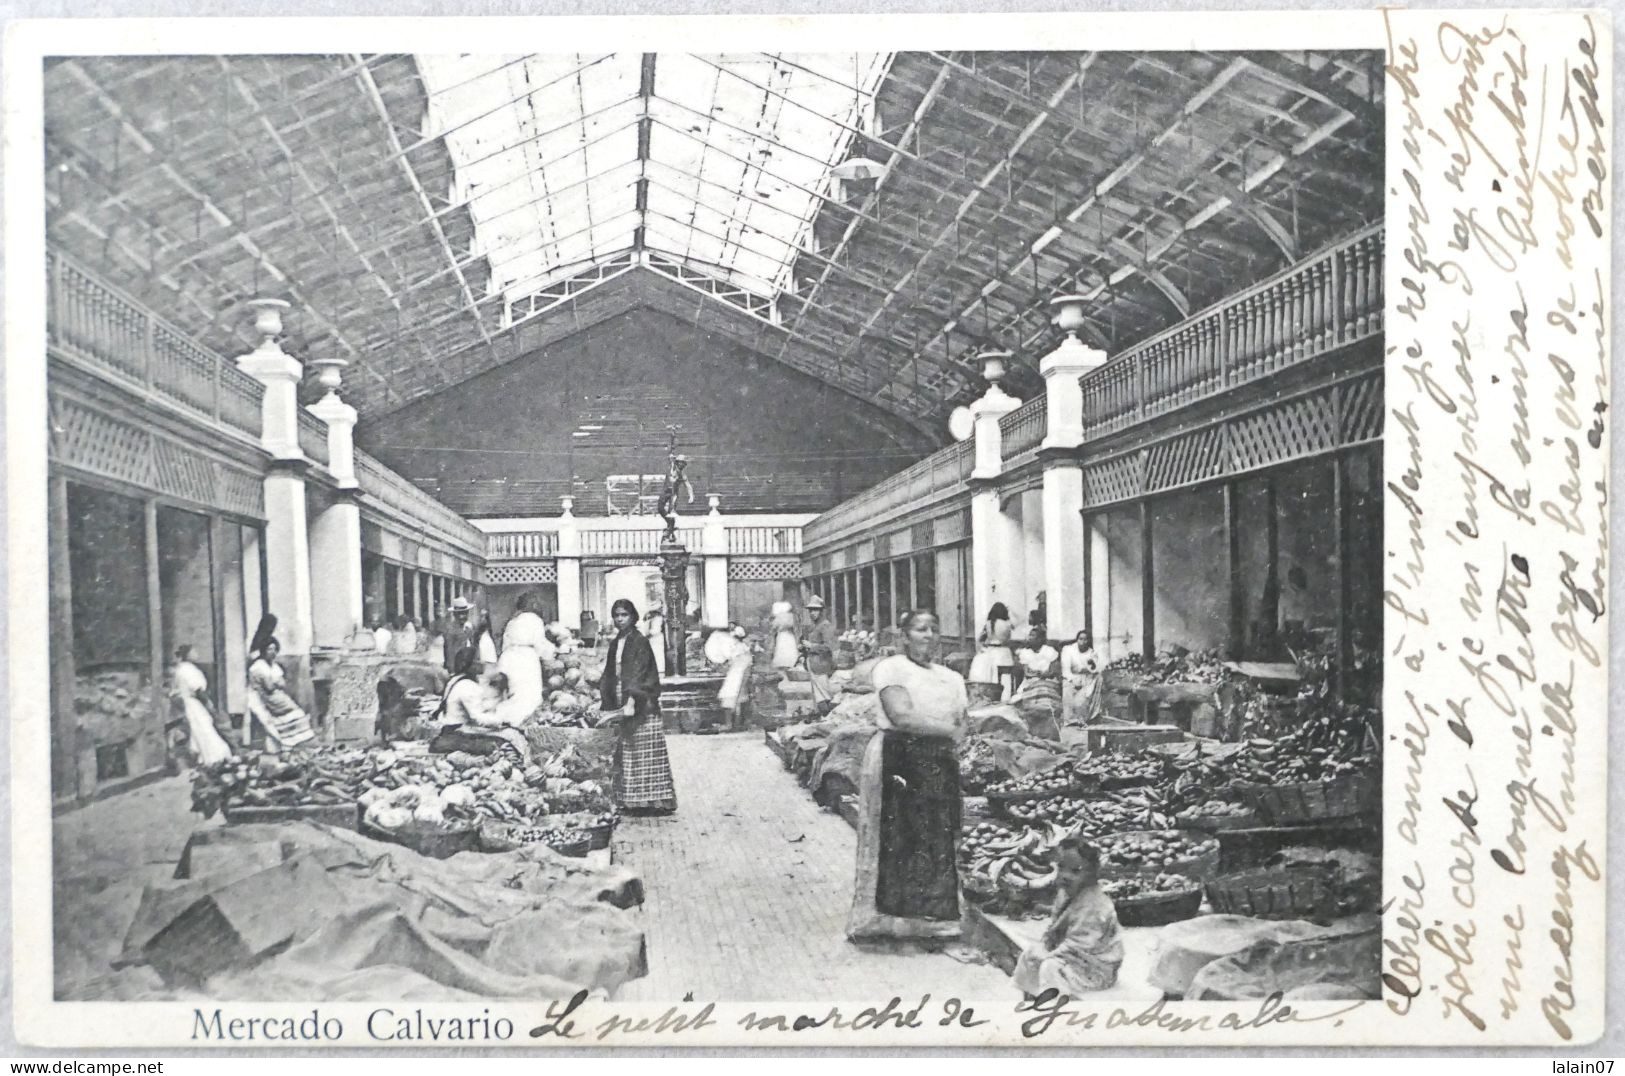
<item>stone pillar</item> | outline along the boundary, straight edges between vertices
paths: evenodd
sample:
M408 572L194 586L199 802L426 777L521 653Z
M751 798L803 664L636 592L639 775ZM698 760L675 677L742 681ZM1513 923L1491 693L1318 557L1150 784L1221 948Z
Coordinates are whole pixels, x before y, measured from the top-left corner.
M979 626L993 603L1010 597L1010 557L1020 555L1019 532L1012 541L1010 521L1002 514L997 483L1002 471L1002 452L999 420L1020 405L1020 401L1006 394L997 383L997 377L990 376L990 385L984 395L970 405L974 421L974 465L971 477L972 495L971 502L972 624ZM990 371L995 368L991 360L984 363ZM1002 374L1001 360L997 369Z
M338 646L346 642L364 619L361 531L360 492L354 469L353 434L357 412L332 391L307 409L328 425L329 469L339 486L338 497L311 522L310 541L314 641L319 645Z
M582 624L581 567L579 530L573 512L573 497L564 497L561 501L561 514L557 533L558 544L555 558L559 619L569 630L580 631Z
M702 528L703 578L702 612L706 626L712 628L726 628L729 621L728 580L728 550L727 533L720 512L720 498L713 494L708 497L709 511Z
M1039 451L1043 462L1044 586L1047 597L1048 634L1053 638L1067 640L1085 628L1085 575L1082 560L1088 555L1082 517L1083 495L1081 463L1077 451L1083 440L1081 378L1105 362L1106 352L1086 346L1075 335L1068 335L1058 347L1040 361L1039 368L1046 381L1047 433Z
M255 350L237 360L238 368L265 385L262 419L262 445L273 456L264 483L267 522L265 537L268 583L268 611L278 618L277 633L291 691L302 706L314 712L314 692L310 677L309 653L314 638L308 525L306 516L305 475L308 464L299 447L297 389L303 374L303 365L282 351L275 338L281 331L280 310L288 305L272 300L255 300L256 328L263 336Z

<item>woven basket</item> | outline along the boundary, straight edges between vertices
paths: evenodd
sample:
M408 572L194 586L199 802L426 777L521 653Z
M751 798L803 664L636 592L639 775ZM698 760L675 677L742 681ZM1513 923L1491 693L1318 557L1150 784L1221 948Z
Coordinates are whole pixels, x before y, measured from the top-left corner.
M1103 862L1101 873L1103 877L1153 876L1163 873L1184 875L1198 880L1213 877L1219 873L1220 849L1215 847L1209 851L1155 866ZM1208 835L1199 831L1183 830L1138 830L1119 833L1111 836L1131 837L1160 833L1175 832L1193 842L1208 840Z
M1120 924L1126 927L1142 927L1159 926L1192 918L1199 912L1203 893L1201 885L1194 884L1188 889L1165 893L1147 894L1113 899Z
M589 849L594 850L601 850L609 848L617 823L614 821L588 827L586 831L589 838Z
M1213 879L1205 888L1214 912L1270 919L1327 918L1337 914L1337 893L1332 871L1316 868L1273 868L1246 872Z
M1370 811L1376 806L1379 792L1376 782L1366 775L1352 775L1327 781L1272 785L1237 783L1234 789L1260 817L1275 825L1293 825L1345 818Z

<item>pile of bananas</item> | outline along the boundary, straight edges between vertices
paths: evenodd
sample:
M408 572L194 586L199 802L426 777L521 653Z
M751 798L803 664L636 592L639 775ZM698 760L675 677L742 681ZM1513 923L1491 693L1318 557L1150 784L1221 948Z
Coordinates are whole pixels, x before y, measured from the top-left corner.
M960 847L963 885L972 895L984 897L999 895L1026 895L1049 889L1059 879L1054 854L1056 846L1067 831L1058 826L1027 829L1018 833L992 823L982 823L965 830Z

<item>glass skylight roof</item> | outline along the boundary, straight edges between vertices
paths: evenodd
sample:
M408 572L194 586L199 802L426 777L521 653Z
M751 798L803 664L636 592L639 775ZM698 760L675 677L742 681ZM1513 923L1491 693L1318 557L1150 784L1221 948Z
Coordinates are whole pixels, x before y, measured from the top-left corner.
M467 204L475 222L476 250L492 264L492 288L513 303L597 261L635 246L641 225L643 245L766 298L773 298L787 284L788 268L821 199L834 193L828 169L846 157L855 130L872 131L873 95L890 59L887 54L721 55L657 54L648 73L642 54L604 55L420 55L416 58L430 102L427 135L443 135L456 171L453 201ZM638 179L647 180L645 205L639 207Z

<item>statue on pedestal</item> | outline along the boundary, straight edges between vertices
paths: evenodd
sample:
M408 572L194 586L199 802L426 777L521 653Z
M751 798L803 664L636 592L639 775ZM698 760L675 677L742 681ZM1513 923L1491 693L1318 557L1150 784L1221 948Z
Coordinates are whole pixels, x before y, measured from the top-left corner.
M662 540L663 544L676 544L676 519L675 506L676 498L679 488L687 492L687 503L692 503L694 498L693 490L685 475L688 458L677 452L676 432L681 427L674 425L668 427L669 438L668 447L668 470L657 505L657 512L665 522L665 530Z
M669 426L668 470L656 510L666 523L660 546L660 556L666 608L665 624L666 670L677 675L686 675L687 570L690 551L677 539L675 505L678 489L686 490L689 504L693 502L693 492L685 474L688 459L677 452L676 434L679 426Z

